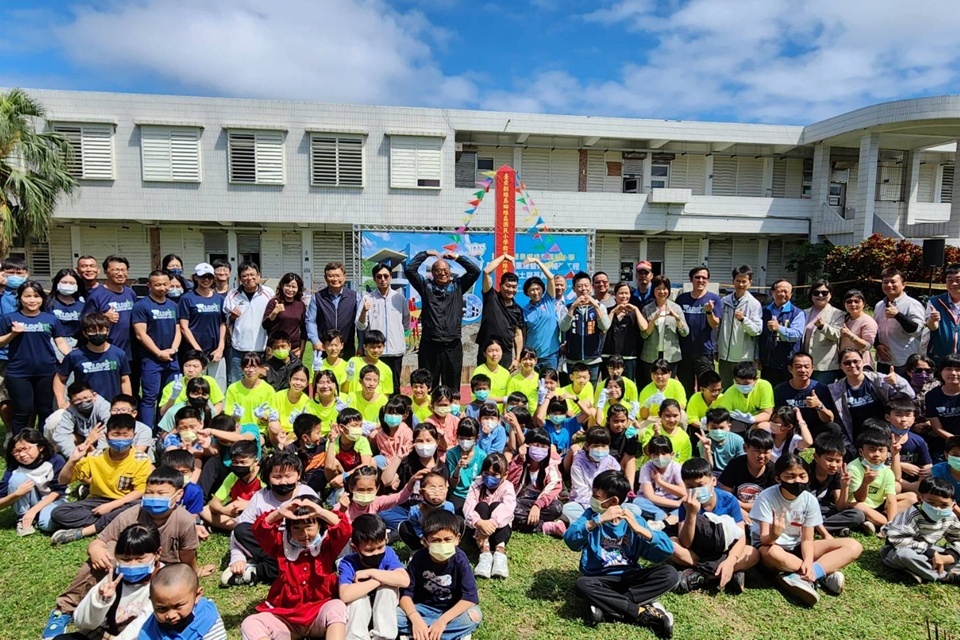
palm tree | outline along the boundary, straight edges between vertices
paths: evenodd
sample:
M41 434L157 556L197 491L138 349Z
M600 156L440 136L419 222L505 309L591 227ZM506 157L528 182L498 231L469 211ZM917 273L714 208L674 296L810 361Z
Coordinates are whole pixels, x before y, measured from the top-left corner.
M72 193L78 182L68 171L67 162L74 150L65 139L53 132L36 132L43 127L44 110L41 104L20 89L13 89L5 94L0 94L0 256L6 256L15 236L24 240L45 238L55 207L61 196Z

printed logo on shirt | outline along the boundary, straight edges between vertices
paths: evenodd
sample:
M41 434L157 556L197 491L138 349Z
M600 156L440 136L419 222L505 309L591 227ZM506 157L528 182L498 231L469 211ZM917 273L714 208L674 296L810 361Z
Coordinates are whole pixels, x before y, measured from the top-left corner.
M738 500L742 502L753 503L763 490L764 489L757 484L753 483L746 483L739 485L736 489L736 495Z
M151 309L152 320L176 320L176 312L171 309Z
M114 371L118 370L118 362L111 360L102 360L104 361L92 362L83 362L81 367L84 375L95 373L100 373Z
M600 543L600 558L604 567L621 566L629 564L627 560L623 555L623 548L629 544L628 540L624 537L613 538L605 536L601 536Z
M203 314L204 313L220 313L220 309L219 305L215 304L197 303L194 307L197 313Z
M119 302L115 301L110 302L109 305L110 309L119 313L132 311L135 302L127 300Z
M867 394L861 397L853 397L848 394L846 398L848 407L853 408L865 406L872 404L875 400L874 396L871 394Z
M941 417L953 417L960 416L960 406L939 406L936 408L937 414Z
M682 309L683 313L687 315L704 315L704 313L702 305L691 305L683 304Z
M61 310L56 310L56 308L53 312L60 322L64 323L69 322L75 322L79 321L80 317L80 311L74 311L68 312Z
M52 324L47 323L38 322L40 323L23 323L23 332L26 333L49 333L52 329Z
M120 476L117 481L117 490L121 492L128 492L133 490L134 484L134 480L133 476Z
M444 601L452 598L452 591L451 587L453 582L452 576L448 574L444 574L438 575L429 570L422 573L425 580L424 589L432 594L439 601Z

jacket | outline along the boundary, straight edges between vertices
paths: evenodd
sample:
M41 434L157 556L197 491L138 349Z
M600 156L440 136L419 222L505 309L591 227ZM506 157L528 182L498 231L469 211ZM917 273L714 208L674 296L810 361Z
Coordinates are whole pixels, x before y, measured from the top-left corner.
M835 421L840 424L848 450L856 451L852 418L846 399L846 378L841 378L828 386L829 392L835 408ZM873 389L880 397L884 403L888 402L890 397L895 393L905 393L912 398L915 397L915 393L908 381L897 375L895 385L891 386L884 376L872 371L864 371L865 384L870 384Z
M720 360L731 362L739 362L745 360L754 360L757 356L757 341L762 329L762 314L760 302L747 291L738 301L733 293L723 297L718 332L717 347ZM740 308L744 314L744 321L737 321L733 315Z
M591 306L577 307L571 307L568 313L564 315L559 324L560 331L564 333L564 337L566 344L566 355L569 362L585 362L589 364L593 364L600 361L605 332L610 328L610 320L605 308L601 305L599 311Z
M71 403L60 415L59 420L53 428L51 439L57 451L67 458L71 455L76 447L76 437L85 438L91 433L96 424L101 423L106 425L110 417L110 402L97 394L94 401L93 409L89 415L85 416Z
M818 316L824 323L822 328L811 327L811 330L804 333L801 349L811 355L815 371L834 371L839 370L838 347L845 320L845 313L829 304L820 311ZM807 317L809 324L809 313Z
M81 601L74 613L74 623L77 629L83 633L104 640L112 639L119 640L136 640L143 625L153 612L152 605L149 598L150 586L149 582L134 585L121 581L112 597L105 601L100 597L100 586L114 579L112 571L90 589ZM115 624L118 619L123 621L119 624ZM99 635L91 633L96 630Z
M491 518L498 528L509 526L513 522L516 505L516 494L513 484L505 477L494 490L487 489L481 474L472 484L466 496L463 508L463 512L466 523L470 528L475 528L477 522L481 519L476 510L477 503L499 504L491 514Z
M402 356L406 349L406 340L405 333L410 324L410 313L406 298L400 291L391 288L385 296L376 289L363 296L363 300L370 299L371 306L367 313L366 322L362 323L360 319L363 309L363 301L358 304L357 313L356 328L361 331L371 329L380 331L384 334L386 341L383 356Z
M932 357L937 358L958 352L958 333L960 333L960 315L955 315L952 309L952 300L948 291L931 298L928 302L928 308L940 312L940 318L937 330L930 332L930 340L928 346L928 354Z
M806 318L804 312L794 305L789 300L778 310L772 302L762 310L761 325L762 329L759 344L760 360L763 367L780 370L786 369L789 358L800 349L802 339L805 328ZM780 324L779 329L774 333L767 328L767 322L775 318Z
M470 291L481 275L481 269L465 256L458 256L455 262L465 270L464 276L455 276L447 286L441 287L423 277L419 272L419 268L426 261L428 254L424 251L420 251L408 262L404 270L404 275L411 285L421 295L421 314L422 340L438 342L460 342L461 338L464 301L464 295Z
M663 358L670 363L680 362L682 356L680 344L680 337L689 335L689 327L686 322L683 309L673 301L667 300L667 307L680 318L679 322L673 316L667 316L662 319L650 320L649 319L657 310L657 302L653 301L647 304L642 310L643 315L648 318L648 328L646 332L642 332L643 340L641 351L641 361L651 363L657 359L660 348L660 340L663 339Z
M558 460L549 458L541 463L537 485L541 492L534 504L542 510L548 506L557 499L563 487L562 479L559 469ZM508 466L507 479L514 487L515 491L521 491L531 479L523 457L515 456Z
M331 329L335 329L341 333L343 344L342 358L348 359L356 355L356 319L358 315L359 297L356 291L343 287L339 295L339 300L335 305L335 297L326 286L311 297L306 313L305 323L308 339L313 343L318 343L324 332Z

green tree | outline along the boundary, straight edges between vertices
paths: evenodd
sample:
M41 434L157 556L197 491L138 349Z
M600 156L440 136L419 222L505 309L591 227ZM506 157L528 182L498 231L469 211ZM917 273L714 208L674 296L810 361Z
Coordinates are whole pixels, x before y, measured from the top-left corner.
M14 237L28 239L44 239L57 202L76 188L77 182L67 169L67 161L74 151L68 142L55 133L43 131L44 110L41 104L19 88L0 95L0 256L6 256Z

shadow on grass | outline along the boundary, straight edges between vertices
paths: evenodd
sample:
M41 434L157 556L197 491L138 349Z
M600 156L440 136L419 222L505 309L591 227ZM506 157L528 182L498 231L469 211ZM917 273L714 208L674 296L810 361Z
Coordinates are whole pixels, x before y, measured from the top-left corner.
M560 617L570 620L580 620L586 611L586 605L575 594L575 582L579 575L579 571L572 569L552 569L537 571L533 576L533 580L527 592L527 596L530 600L553 603L562 603L556 612Z
M240 626L244 619L257 613L255 608L259 601L255 601L250 603L243 611L227 613L221 612L221 616L223 620L226 629L235 629L239 630Z

